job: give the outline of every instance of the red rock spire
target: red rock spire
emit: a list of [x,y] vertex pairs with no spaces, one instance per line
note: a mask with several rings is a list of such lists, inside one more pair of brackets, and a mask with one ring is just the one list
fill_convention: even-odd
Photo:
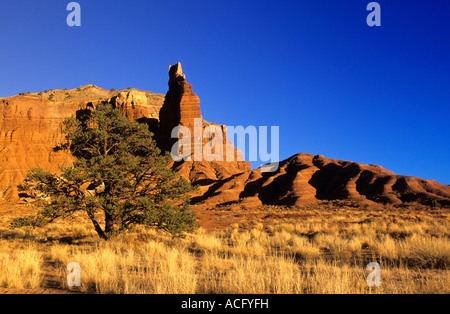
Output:
[[194,134],[194,126],[195,118],[203,119],[200,110],[200,100],[196,94],[192,90],[192,85],[186,82],[186,77],[182,72],[182,68],[180,63],[177,64],[169,67],[169,91],[167,92],[163,106],[160,111],[159,116],[160,125],[159,132],[159,146],[166,151],[170,151],[172,146],[178,139],[171,139],[171,133],[174,127],[181,125],[189,128],[192,134]]

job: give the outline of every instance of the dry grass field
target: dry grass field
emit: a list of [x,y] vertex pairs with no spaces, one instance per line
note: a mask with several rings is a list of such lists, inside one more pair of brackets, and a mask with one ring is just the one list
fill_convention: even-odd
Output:
[[[202,228],[184,238],[174,238],[162,232],[148,228],[140,228],[107,242],[99,240],[87,220],[82,215],[69,221],[61,221],[42,229],[28,230],[10,230],[7,225],[11,218],[34,211],[31,205],[0,204],[0,293],[152,293],[173,294],[196,293],[294,294],[337,293],[349,294],[372,293],[378,294],[393,293],[397,294],[450,293],[450,231],[449,226],[450,210],[445,208],[415,207],[354,206],[334,202],[323,202],[318,204],[297,208],[271,206],[255,209],[228,206],[215,208],[196,207]],[[369,287],[365,280],[370,272],[365,267],[372,261],[381,265],[381,287]],[[77,262],[81,268],[81,287],[68,287],[66,279],[69,273],[66,267],[71,262]]]

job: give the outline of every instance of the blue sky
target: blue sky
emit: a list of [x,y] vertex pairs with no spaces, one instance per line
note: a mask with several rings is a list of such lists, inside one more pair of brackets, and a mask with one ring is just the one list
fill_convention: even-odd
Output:
[[167,92],[168,66],[180,61],[190,83],[201,100],[202,114],[207,121],[230,125],[280,126],[280,158],[284,159],[299,152],[323,155],[327,157],[380,165],[399,174],[415,176],[450,184],[450,1],[443,0],[399,1],[378,1],[381,7],[381,27],[369,27],[366,23],[368,0],[324,1],[265,1],[228,0],[224,1],[80,0],[82,27],[68,27],[66,23],[68,0],[3,0],[0,4],[0,72],[0,96],[5,97],[24,92],[63,88],[71,89],[90,83],[107,89],[132,87],[162,93]]

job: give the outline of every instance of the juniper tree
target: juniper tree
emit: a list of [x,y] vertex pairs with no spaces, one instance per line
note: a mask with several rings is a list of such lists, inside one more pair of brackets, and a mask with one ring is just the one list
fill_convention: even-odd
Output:
[[34,197],[40,209],[35,216],[22,217],[11,222],[13,227],[32,226],[41,227],[59,218],[66,218],[79,211],[84,211],[91,221],[100,238],[107,240],[113,235],[129,229],[138,224],[153,226],[164,229],[175,235],[180,235],[187,231],[192,231],[196,224],[194,212],[190,209],[188,192],[194,190],[189,182],[167,167],[170,156],[161,154],[146,125],[131,121],[118,109],[109,104],[100,103],[92,112],[88,110],[76,118],[65,119],[63,132],[67,139],[66,147],[70,149],[76,160],[71,167],[63,167],[58,174],[50,173],[40,169],[34,169],[28,172],[23,184],[19,186],[20,190]]

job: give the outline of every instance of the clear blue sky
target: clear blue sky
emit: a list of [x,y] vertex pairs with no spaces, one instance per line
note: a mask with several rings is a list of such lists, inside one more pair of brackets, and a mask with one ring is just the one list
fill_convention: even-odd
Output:
[[327,157],[380,165],[399,174],[417,176],[450,185],[450,0],[401,0],[377,1],[381,6],[381,27],[368,27],[366,23],[368,0],[266,1],[229,0],[225,1],[80,0],[82,26],[71,28],[66,25],[68,0],[1,0],[0,5],[0,96],[5,97],[23,92],[62,88],[70,89],[91,83],[107,89],[132,87],[162,93],[167,92],[168,66],[180,61],[189,81],[200,98],[204,118],[209,121],[229,125],[280,126],[280,158],[284,159],[299,152],[323,155]]

